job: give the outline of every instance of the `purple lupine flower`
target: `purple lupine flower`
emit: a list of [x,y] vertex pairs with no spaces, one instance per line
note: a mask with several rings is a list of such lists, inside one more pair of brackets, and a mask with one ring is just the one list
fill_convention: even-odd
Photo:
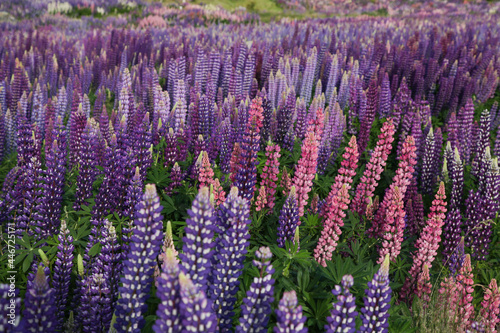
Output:
[[465,161],[466,164],[468,164],[470,160],[471,148],[471,138],[472,130],[474,115],[474,106],[471,99],[469,99],[466,104],[459,112],[457,116],[458,121],[460,126],[458,135],[459,143],[460,143],[458,147],[460,150],[461,155]]
[[5,123],[3,111],[0,111],[0,163],[2,160],[6,150],[5,148],[6,148],[5,144],[7,140],[6,139]]
[[183,238],[183,253],[179,254],[182,264],[181,270],[186,273],[201,291],[206,291],[207,287],[207,280],[212,271],[211,262],[214,253],[213,248],[214,246],[213,241],[215,225],[215,213],[212,205],[210,202],[209,189],[206,187],[201,188],[193,203],[192,207],[188,212],[189,217],[186,221],[185,234]]
[[181,273],[179,274],[180,296],[181,296],[180,311],[183,316],[182,323],[183,328],[182,332],[204,332],[208,333],[215,332],[217,328],[217,319],[210,307],[210,303],[205,294],[204,291],[200,290],[185,274]]
[[[141,178],[140,170],[139,166],[136,166],[134,176],[130,180],[126,190],[126,195],[125,199],[123,215],[132,219],[135,212],[135,208],[142,198],[143,190],[143,182]],[[125,231],[124,229],[122,232],[123,235],[132,230]]]
[[484,178],[486,177],[489,170],[489,161],[484,161],[485,150],[490,148],[490,129],[491,127],[489,110],[485,109],[481,114],[480,123],[480,127],[478,132],[477,139],[474,145],[476,154],[473,161],[472,166],[471,174],[478,178],[479,183],[484,183]]
[[365,289],[364,306],[361,310],[361,318],[363,323],[360,328],[360,332],[388,332],[389,323],[388,323],[390,303],[392,290],[389,285],[389,267],[390,263],[389,256],[387,254],[379,270],[373,277],[372,281],[368,282],[368,289]]
[[146,113],[139,124],[133,128],[134,135],[133,148],[133,153],[134,155],[132,165],[139,166],[142,183],[146,180],[147,171],[152,163],[152,150],[151,146],[152,144],[151,129],[149,121],[149,113]]
[[47,333],[56,332],[57,322],[55,315],[56,308],[54,303],[55,299],[54,291],[49,285],[44,269],[43,265],[39,265],[33,280],[28,286],[25,297],[25,308],[23,313],[24,327],[24,332],[40,332]]
[[284,248],[287,240],[291,242],[295,234],[295,230],[299,224],[299,213],[295,187],[296,186],[292,186],[289,194],[286,200],[280,213],[278,231],[278,246]]
[[214,304],[214,309],[219,321],[219,329],[223,332],[229,332],[232,328],[232,318],[234,314],[234,308],[237,300],[236,295],[239,285],[238,277],[242,274],[243,264],[250,238],[249,229],[250,222],[249,215],[249,206],[247,201],[238,196],[238,191],[236,187],[233,187],[225,202],[221,206],[218,212],[224,212],[218,216],[223,219],[220,224],[228,227],[220,229],[216,254],[213,261],[215,268],[213,274],[213,289],[211,293]]
[[432,194],[434,190],[434,185],[437,179],[436,171],[433,167],[436,161],[435,150],[435,142],[434,133],[432,127],[431,127],[425,141],[423,152],[422,162],[421,169],[420,177],[420,182],[422,193],[427,194]]
[[182,172],[177,162],[176,162],[172,168],[171,172],[170,173],[170,178],[171,182],[170,183],[165,190],[165,191],[167,195],[171,195],[177,192],[173,190],[181,186],[182,175]]
[[156,264],[156,259],[160,251],[163,233],[162,217],[161,213],[162,209],[155,185],[148,183],[142,201],[137,205],[134,222],[134,229],[129,254],[123,264],[123,275],[120,280],[122,285],[119,289],[120,296],[116,306],[116,322],[114,326],[118,331],[136,332],[140,332],[144,323],[143,315],[147,307],[146,301],[148,297]]
[[449,265],[451,264],[450,256],[452,256],[460,242],[461,234],[462,217],[460,211],[459,207],[452,207],[448,212],[443,229],[443,252],[442,250],[443,258],[443,262]]
[[82,204],[89,204],[84,201],[92,196],[92,191],[93,183],[97,177],[98,171],[96,167],[98,164],[97,151],[99,148],[99,144],[97,134],[97,127],[96,129],[89,119],[81,137],[81,145],[82,149],[80,159],[80,164],[79,164],[77,180],[75,196],[75,201],[73,207],[75,210],[79,210]]
[[302,307],[298,303],[296,292],[293,290],[288,292],[284,292],[282,299],[281,299],[277,309],[275,310],[277,317],[277,325],[274,329],[274,333],[307,333],[308,331],[307,327],[305,327],[305,323],[307,319],[302,313]]
[[59,244],[55,262],[53,267],[54,273],[52,280],[52,284],[55,291],[55,302],[56,310],[57,328],[61,330],[65,317],[65,312],[69,294],[69,287],[74,258],[73,253],[74,252],[73,239],[67,227],[65,219],[61,221],[60,233],[58,237]]
[[447,263],[446,263],[449,268],[452,275],[455,276],[459,272],[463,265],[465,258],[465,250],[464,237],[461,237],[461,239],[456,247],[454,248],[452,253]]
[[46,156],[46,169],[43,173],[41,188],[41,198],[37,199],[37,204],[35,208],[34,220],[36,233],[38,238],[42,239],[54,234],[59,227],[62,204],[62,197],[64,190],[64,186],[66,167],[66,147],[59,147],[57,140],[53,140],[52,147]]
[[82,332],[85,333],[108,331],[112,315],[110,293],[108,281],[103,273],[95,273],[94,266],[88,276],[84,276],[80,284],[80,297],[78,313],[81,320]]
[[167,247],[162,267],[162,272],[157,281],[157,295],[160,300],[156,314],[158,318],[153,326],[153,330],[158,333],[174,333],[182,331],[180,306],[181,299],[179,281],[179,273],[180,271],[178,262],[172,249]]
[[170,165],[174,164],[177,159],[177,136],[174,132],[173,128],[169,128],[169,130],[165,137],[165,148],[164,153],[165,163],[165,167],[169,167]]
[[390,83],[387,71],[382,80],[380,94],[379,110],[378,114],[382,117],[387,117],[390,113],[392,110],[391,100],[392,100],[391,96]]
[[344,275],[341,282],[341,285],[336,285],[332,292],[337,297],[337,302],[333,303],[333,308],[330,315],[327,319],[328,324],[324,326],[327,333],[340,332],[344,332],[348,333],[355,332],[355,319],[358,314],[355,303],[355,298],[348,289],[354,285],[353,277],[350,275]]
[[19,296],[19,290],[15,288],[11,289],[11,285],[13,288],[13,281],[8,278],[7,281],[10,284],[0,284],[0,312],[3,314],[0,318],[0,332],[10,333],[17,332],[20,328],[19,326],[21,318],[19,312],[21,308],[21,299]]
[[81,103],[76,112],[72,112],[70,119],[70,138],[69,147],[70,157],[69,161],[71,167],[81,162],[82,138],[81,139],[82,134],[87,122],[87,118],[83,111]]
[[271,305],[274,300],[273,294],[275,280],[271,278],[274,271],[271,263],[272,253],[268,247],[261,247],[255,252],[257,259],[252,261],[259,271],[259,276],[254,278],[252,283],[241,306],[242,311],[240,319],[240,323],[236,328],[236,333],[243,333],[264,332],[267,328],[267,326],[271,312]]

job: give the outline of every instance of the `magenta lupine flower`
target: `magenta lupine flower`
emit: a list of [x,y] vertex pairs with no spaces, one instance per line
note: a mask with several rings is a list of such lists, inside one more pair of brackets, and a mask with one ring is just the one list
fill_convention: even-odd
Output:
[[257,200],[256,198],[255,205],[255,209],[256,211],[260,211],[264,209],[267,203],[266,187],[261,186],[258,191]]
[[416,164],[416,149],[415,142],[412,136],[407,136],[403,145],[399,159],[399,163],[398,168],[389,189],[387,190],[383,200],[372,222],[372,227],[366,232],[373,237],[379,237],[382,231],[386,212],[393,198],[395,187],[398,187],[402,197],[405,195],[407,188],[410,184],[414,167]]
[[267,159],[263,168],[261,176],[261,181],[260,186],[265,188],[266,200],[265,208],[266,207],[270,209],[269,213],[271,213],[273,210],[275,203],[274,203],[277,184],[279,171],[280,147],[278,144],[273,144],[269,141],[267,145],[265,154]]
[[317,135],[313,132],[308,132],[303,142],[301,150],[301,157],[297,163],[292,183],[296,187],[299,211],[299,216],[304,216],[304,207],[306,206],[308,198],[308,194],[311,190],[316,172],[319,142]]
[[383,240],[382,245],[379,250],[379,258],[377,263],[381,264],[388,253],[391,261],[395,261],[401,250],[401,246],[403,239],[403,235],[405,224],[405,214],[403,202],[403,198],[401,191],[398,187],[394,187],[392,191],[386,192],[386,196],[390,194],[392,195],[390,206],[386,210],[386,219],[380,231],[380,236]]
[[249,290],[248,290],[241,306],[242,311],[240,319],[240,323],[236,328],[236,333],[248,333],[261,332],[265,331],[272,311],[271,306],[274,299],[273,294],[275,280],[271,278],[274,271],[271,261],[272,253],[268,247],[260,247],[255,254],[257,259],[253,261],[253,265],[257,267],[259,271],[259,276],[254,278]]
[[471,259],[468,253],[465,258],[464,263],[457,276],[456,279],[458,286],[458,317],[461,321],[460,325],[461,331],[465,331],[471,325],[474,315],[474,308],[472,302],[473,298],[472,294],[474,290],[473,284],[474,285],[472,269],[471,263]]
[[257,157],[260,141],[260,130],[262,127],[263,115],[262,100],[260,97],[256,97],[250,106],[247,125],[243,137],[241,148],[241,153],[239,161],[234,184],[239,190],[242,197],[248,200],[252,199],[254,194],[257,177],[257,171],[256,167],[258,164]]
[[389,271],[390,259],[387,254],[380,268],[373,278],[368,284],[368,289],[365,290],[365,297],[363,298],[364,306],[361,310],[361,316],[362,324],[360,328],[360,332],[388,332],[389,322],[389,312],[392,291],[389,285]]
[[417,252],[413,254],[413,264],[409,272],[410,273],[406,280],[401,292],[401,298],[406,299],[412,296],[415,290],[415,285],[423,271],[423,266],[427,265],[429,269],[431,268],[439,247],[441,239],[442,228],[444,223],[446,208],[446,200],[444,183],[441,182],[439,189],[432,204],[427,223],[415,245]]
[[231,155],[230,162],[230,178],[231,182],[235,183],[238,167],[238,163],[240,159],[241,154],[241,150],[240,143],[236,142],[234,145]]
[[500,291],[498,287],[496,279],[492,279],[489,285],[486,289],[484,295],[483,301],[481,303],[481,307],[480,314],[482,319],[482,323],[485,325],[489,332],[493,333],[497,332],[496,327],[499,322],[500,324]]
[[160,300],[156,314],[158,318],[153,326],[153,330],[158,333],[173,333],[180,332],[182,328],[181,323],[180,303],[181,301],[179,281],[179,275],[180,269],[174,251],[170,248],[167,247],[162,265],[162,271],[157,280],[157,295]]
[[349,190],[356,172],[357,164],[359,156],[358,149],[355,136],[352,136],[348,146],[347,146],[343,155],[343,161],[330,191],[323,209],[325,219],[323,223],[324,227],[317,245],[314,251],[314,256],[317,262],[326,267],[326,261],[331,260],[332,254],[336,247],[340,236],[342,232],[340,228],[343,226],[343,219],[346,215],[344,211],[347,210],[350,200]]
[[278,307],[275,311],[277,318],[277,324],[274,328],[274,333],[307,333],[308,331],[307,327],[305,327],[305,323],[307,319],[302,312],[302,307],[298,303],[296,292],[292,289],[291,291],[283,293],[283,296],[279,303]]
[[391,151],[392,147],[393,138],[395,130],[394,125],[390,117],[383,125],[381,129],[381,134],[379,134],[377,144],[372,154],[359,184],[356,189],[356,194],[351,204],[351,209],[357,212],[359,216],[365,215],[364,214],[368,203],[373,196],[373,194],[386,164],[386,161]]
[[216,208],[220,206],[225,200],[226,198],[226,194],[222,187],[218,178],[215,178],[215,179],[211,185],[210,188],[211,196],[213,193],[214,199],[214,207]]
[[341,285],[336,285],[332,292],[336,297],[337,301],[333,303],[333,309],[331,310],[331,314],[327,319],[328,324],[324,326],[327,333],[335,333],[340,332],[351,333],[355,333],[355,319],[359,313],[356,310],[355,298],[349,290],[353,285],[354,283],[352,275],[344,275],[341,282]]

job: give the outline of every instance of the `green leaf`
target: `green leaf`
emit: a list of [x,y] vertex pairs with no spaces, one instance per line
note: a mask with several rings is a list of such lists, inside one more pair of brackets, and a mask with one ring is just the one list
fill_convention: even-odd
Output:
[[96,243],[96,244],[92,246],[92,247],[89,251],[89,256],[95,257],[93,256],[95,256],[99,253],[100,253],[101,248],[101,244],[100,243]]
[[30,267],[32,262],[33,262],[34,256],[34,254],[33,253],[29,253],[25,260],[24,259],[23,266],[23,272],[27,272]]

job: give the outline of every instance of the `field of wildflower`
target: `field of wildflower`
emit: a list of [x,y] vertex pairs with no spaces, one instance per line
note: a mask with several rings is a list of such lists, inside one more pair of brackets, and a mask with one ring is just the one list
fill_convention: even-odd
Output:
[[219,4],[182,1],[153,2],[128,0],[0,1],[0,332],[88,333],[119,332],[278,332],[456,332],[493,333],[500,330],[500,170],[498,160],[500,153],[500,3],[450,2],[280,0],[272,3],[281,12],[269,22],[261,20],[267,13],[252,2],[245,7],[225,8]]

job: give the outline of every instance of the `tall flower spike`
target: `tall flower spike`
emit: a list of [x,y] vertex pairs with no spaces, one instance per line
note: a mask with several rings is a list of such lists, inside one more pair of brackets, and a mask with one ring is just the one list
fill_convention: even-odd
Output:
[[482,322],[484,323],[488,331],[489,332],[493,333],[497,332],[496,327],[499,322],[500,324],[500,291],[498,287],[496,279],[492,279],[489,285],[486,289],[484,295],[483,301],[481,303],[481,307],[480,314],[482,318]]
[[399,188],[395,186],[393,193],[391,204],[388,208],[386,214],[386,220],[382,229],[382,246],[379,250],[379,258],[377,263],[381,264],[386,255],[389,254],[392,261],[396,259],[400,252],[403,239],[403,235],[405,224],[405,213],[403,205],[403,197]]
[[55,332],[57,323],[55,317],[54,290],[50,288],[47,278],[45,274],[43,265],[40,265],[32,283],[28,285],[28,289],[25,296],[25,308],[23,313],[24,327],[24,332],[41,332],[46,333],[51,332]]
[[239,289],[239,276],[242,274],[243,264],[249,243],[249,226],[251,222],[249,216],[249,208],[248,201],[238,196],[237,189],[235,186],[219,211],[224,210],[225,213],[220,215],[226,220],[221,223],[228,226],[219,235],[216,254],[212,262],[216,263],[213,275],[213,290],[211,294],[214,301],[214,309],[219,321],[219,329],[223,332],[231,331],[235,305],[237,300],[236,295]]
[[413,254],[413,264],[410,270],[410,273],[406,280],[401,292],[401,298],[405,299],[413,294],[415,290],[415,283],[419,280],[425,264],[430,269],[435,258],[440,244],[446,209],[446,200],[444,183],[441,182],[440,186],[430,209],[429,217],[427,223],[416,242],[415,247],[417,248],[417,252]]
[[208,154],[206,151],[202,151],[197,159],[201,160],[201,167],[199,170],[198,180],[199,184],[199,188],[206,187],[210,186],[214,181],[214,172],[211,166]]
[[276,190],[279,171],[280,147],[279,145],[268,142],[265,154],[267,158],[265,165],[262,171],[260,187],[265,187],[266,199],[266,207],[270,209],[270,214],[273,210]]
[[327,319],[328,324],[324,326],[326,331],[328,333],[340,332],[351,333],[355,333],[355,319],[359,313],[356,310],[355,298],[352,294],[349,289],[354,283],[352,275],[344,275],[341,282],[341,285],[336,285],[332,292],[336,297],[337,301],[333,303],[333,309],[331,310],[331,314]]
[[368,289],[365,290],[365,297],[363,298],[364,306],[361,310],[361,316],[362,324],[360,328],[360,332],[388,332],[388,325],[389,311],[392,291],[389,285],[389,271],[390,259],[389,254],[387,254],[380,268],[373,278],[368,284]]
[[421,274],[420,273],[417,281],[416,292],[417,297],[419,297],[422,303],[423,308],[425,309],[429,307],[429,305],[431,294],[432,286],[430,282],[429,268],[425,263],[424,265]]
[[210,308],[209,302],[206,297],[205,293],[201,290],[184,274],[180,272],[179,277],[180,292],[181,298],[180,309],[183,316],[182,323],[183,328],[182,332],[204,332],[208,333],[215,332],[217,327],[217,320],[214,314]]
[[261,247],[256,252],[257,260],[253,260],[253,265],[257,267],[259,271],[259,276],[254,278],[249,290],[248,290],[241,306],[242,312],[240,319],[240,323],[236,328],[236,333],[243,333],[264,332],[267,326],[271,312],[271,305],[273,301],[274,283],[272,276],[274,270],[270,262],[272,257],[272,253],[268,247]]
[[213,249],[214,245],[213,241],[215,225],[215,215],[214,210],[210,202],[209,189],[206,187],[201,188],[193,203],[192,207],[188,212],[189,217],[186,221],[185,234],[183,238],[183,252],[179,256],[182,263],[182,271],[189,276],[193,283],[202,291],[206,291],[208,278],[212,272],[211,261],[214,254]]
[[471,263],[471,259],[468,253],[465,258],[464,263],[457,276],[459,299],[458,306],[458,317],[461,321],[460,326],[461,331],[465,331],[466,329],[470,327],[474,314],[474,308],[472,304],[473,297],[472,294],[474,290],[473,284],[474,285],[472,269]]
[[292,186],[289,194],[281,210],[279,219],[278,224],[278,246],[285,248],[285,243],[287,240],[291,242],[295,234],[297,228],[299,224],[299,214],[295,186]]
[[277,318],[277,324],[273,331],[276,333],[307,333],[308,329],[305,326],[305,322],[307,319],[302,313],[302,307],[298,303],[296,292],[292,290],[288,292],[284,292],[283,296],[278,306],[278,309],[275,310]]
[[69,294],[69,286],[70,282],[74,256],[73,255],[74,249],[73,242],[73,238],[69,233],[65,220],[61,220],[61,224],[60,233],[58,237],[59,244],[55,262],[54,265],[54,275],[52,279],[53,287],[55,291],[55,297],[56,315],[58,322],[57,328],[61,329],[65,316],[66,306]]
[[140,332],[144,323],[143,313],[147,308],[146,301],[149,295],[157,257],[160,251],[163,229],[160,200],[157,194],[155,185],[148,183],[141,202],[137,205],[134,222],[134,228],[130,250],[127,258],[124,262],[123,275],[121,279],[122,286],[119,289],[120,297],[117,303],[115,315],[116,315],[116,322],[114,326],[118,331],[136,332]]
[[158,333],[173,333],[180,332],[182,328],[181,321],[180,304],[181,300],[179,282],[179,273],[180,271],[176,257],[176,253],[170,247],[166,249],[163,257],[162,272],[157,281],[157,295],[160,300],[156,314],[158,318],[153,326],[153,330]]
[[241,147],[241,155],[239,161],[239,166],[236,172],[235,186],[238,187],[241,196],[247,200],[251,200],[254,194],[256,181],[257,181],[257,171],[256,166],[258,165],[257,154],[259,150],[260,138],[260,130],[263,125],[263,115],[262,100],[260,97],[256,97],[250,106],[248,120]]
[[324,227],[317,245],[314,251],[314,256],[317,262],[326,267],[326,261],[331,260],[332,254],[338,243],[337,243],[342,232],[340,228],[344,225],[343,218],[346,216],[345,211],[348,207],[350,200],[349,190],[353,181],[356,171],[359,155],[355,136],[352,136],[350,141],[343,155],[343,160],[330,192],[326,199],[326,203],[323,208],[325,219],[323,223]]
[[359,184],[356,189],[356,194],[350,207],[361,216],[365,213],[366,207],[372,197],[378,182],[380,180],[380,176],[386,164],[386,161],[391,151],[392,147],[393,138],[395,131],[394,125],[390,117],[383,125],[381,129],[381,134],[379,134],[377,144],[372,154]]

